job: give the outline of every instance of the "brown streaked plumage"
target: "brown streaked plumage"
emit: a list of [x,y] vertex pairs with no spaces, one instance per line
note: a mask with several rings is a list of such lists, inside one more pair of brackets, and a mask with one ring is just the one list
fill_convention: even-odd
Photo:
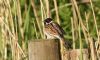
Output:
[[[59,25],[60,24],[58,24],[54,22],[53,22],[51,18],[48,18],[44,20],[44,31],[48,39],[48,36],[53,36],[51,37],[60,39],[65,38],[63,37],[64,31]],[[51,39],[52,39],[53,38],[51,38]]]

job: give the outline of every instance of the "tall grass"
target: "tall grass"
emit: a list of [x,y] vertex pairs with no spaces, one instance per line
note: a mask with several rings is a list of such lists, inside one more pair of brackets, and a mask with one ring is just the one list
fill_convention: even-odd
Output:
[[[97,60],[97,54],[100,54],[96,51],[99,50],[94,48],[97,48],[99,45],[99,28],[97,27],[100,27],[99,23],[100,21],[97,21],[100,19],[98,16],[99,13],[97,11],[95,15],[95,8],[92,6],[95,6],[96,7],[92,1],[90,0],[88,4],[87,2],[82,5],[80,4],[84,2],[79,3],[79,1],[77,4],[76,0],[71,0],[71,2],[63,0],[62,1],[58,0],[44,0],[46,1],[40,0],[0,0],[0,60],[28,60],[28,55],[27,46],[28,41],[32,39],[44,39],[45,37],[43,30],[44,28],[43,20],[48,17],[50,17],[54,19],[62,26],[65,31],[65,38],[68,40],[72,40],[73,42],[73,49],[77,49],[76,48],[80,49],[80,54],[81,52],[80,59],[81,60],[85,59],[83,57],[82,49],[86,48],[87,46],[90,50],[90,59],[93,60]],[[98,43],[95,47],[95,42],[93,41],[95,39]],[[84,9],[84,7],[85,4],[86,6],[88,8]],[[98,20],[96,19],[97,17],[98,19]]]

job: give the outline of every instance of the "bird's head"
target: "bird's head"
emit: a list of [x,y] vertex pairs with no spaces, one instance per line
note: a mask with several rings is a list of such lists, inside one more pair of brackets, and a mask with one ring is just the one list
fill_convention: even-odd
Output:
[[44,20],[44,24],[46,24],[46,25],[51,23],[52,21],[52,19],[51,18],[47,18]]

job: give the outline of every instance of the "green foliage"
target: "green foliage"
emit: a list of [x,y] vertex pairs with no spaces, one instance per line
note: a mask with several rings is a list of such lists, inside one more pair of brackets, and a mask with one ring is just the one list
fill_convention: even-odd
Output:
[[[10,4],[11,8],[11,10],[10,8],[12,15],[13,19],[14,23],[13,21],[15,31],[13,32],[18,33],[18,41],[19,45],[23,48],[22,45],[23,45],[22,41],[24,38],[25,47],[24,45],[25,49],[24,49],[27,54],[26,50],[27,52],[27,44],[29,40],[34,39],[32,40],[36,39],[40,39],[42,38],[40,34],[39,28],[37,24],[35,15],[33,9],[31,2],[31,0],[19,0],[20,2],[20,7],[22,22],[22,26],[21,26],[23,29],[23,35],[24,37],[21,36],[21,32],[19,27],[19,23],[18,20],[19,22],[18,16],[20,15],[17,15],[18,11],[18,9],[17,11],[18,7],[17,4],[18,0],[11,0]],[[71,5],[66,6],[65,4],[69,4],[69,0],[65,1],[67,0],[57,0],[58,10],[60,22],[62,24],[60,24],[63,29],[64,29],[65,33],[65,38],[71,41],[73,40],[72,31],[71,21],[71,17],[73,17],[73,13]],[[88,13],[90,12],[90,15],[88,20],[89,32],[91,36],[95,39],[97,39],[97,33],[93,18],[92,11],[90,5],[91,4],[80,4],[79,7],[81,15],[81,16],[83,20],[82,20],[85,26],[86,26],[85,12]],[[94,8],[93,6],[96,16],[98,29],[100,29],[100,3],[99,5],[100,1],[100,0],[95,0],[97,1],[93,2],[94,6]],[[34,0],[34,2],[36,9],[39,21],[39,23],[41,27],[42,30],[43,28],[42,24],[41,7],[40,0]],[[53,0],[50,0],[49,2],[51,14],[54,21],[58,21],[56,20],[56,16],[55,11],[52,12],[53,9],[55,9]],[[86,48],[87,47],[84,35],[82,31],[82,28],[80,28],[81,40],[82,40],[83,48]],[[2,46],[3,44],[2,41],[3,43],[2,36],[2,32],[1,32],[2,28],[0,26],[0,35],[1,33],[0,38],[1,39],[0,42],[0,57],[3,53],[2,54],[3,48]],[[11,47],[8,47],[7,52],[8,50],[8,60],[10,60],[13,58],[11,57],[10,57],[12,53],[10,50],[11,50]],[[79,48],[79,44],[80,46],[79,41],[80,39],[75,37],[77,41],[76,42],[76,48]],[[45,2],[43,1],[44,10],[46,10],[45,6]],[[79,18],[78,21],[77,23],[79,23]],[[77,31],[77,30],[79,29],[74,30]],[[8,20],[10,20],[9,18]],[[61,7],[62,6],[64,7]],[[46,12],[45,13],[46,15]],[[43,30],[42,31],[43,33]]]

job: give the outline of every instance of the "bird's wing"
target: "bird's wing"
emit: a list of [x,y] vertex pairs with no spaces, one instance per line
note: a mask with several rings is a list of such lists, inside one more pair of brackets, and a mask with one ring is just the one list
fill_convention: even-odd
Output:
[[63,29],[62,28],[58,23],[54,22],[53,25],[56,30],[57,30],[60,35],[64,35],[65,33]]
[[45,30],[46,32],[47,33],[52,36],[56,36],[58,39],[58,37],[63,38],[64,32],[64,30],[59,26],[60,25],[54,22],[52,23],[51,23],[45,26]]
[[57,32],[57,28],[56,30],[54,26],[53,25],[53,24],[49,24],[45,26],[45,31],[49,34],[53,36],[54,35],[59,35],[58,30]]

